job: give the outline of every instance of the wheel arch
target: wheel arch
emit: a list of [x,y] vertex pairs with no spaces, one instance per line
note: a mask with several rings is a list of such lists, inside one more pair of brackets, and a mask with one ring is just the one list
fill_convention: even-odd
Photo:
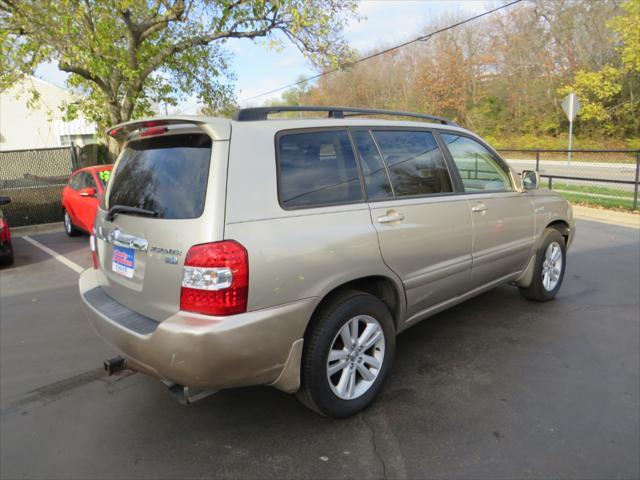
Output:
[[558,230],[565,240],[565,245],[568,245],[570,234],[570,227],[569,223],[561,219],[557,219],[545,225],[545,229],[550,228]]
[[396,281],[384,275],[373,275],[350,280],[345,282],[326,293],[315,308],[305,330],[305,337],[316,317],[317,313],[342,293],[349,290],[361,291],[372,295],[378,298],[388,307],[393,319],[397,331],[400,323],[406,313],[406,296],[403,287]]

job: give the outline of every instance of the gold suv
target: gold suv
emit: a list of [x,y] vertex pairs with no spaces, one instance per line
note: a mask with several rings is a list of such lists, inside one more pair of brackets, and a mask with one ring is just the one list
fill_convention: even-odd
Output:
[[[122,355],[104,363],[110,374],[127,367],[159,378],[187,403],[217,389],[264,384],[297,394],[307,406],[329,417],[347,417],[366,407],[378,395],[393,363],[396,335],[421,320],[503,283],[515,284],[525,298],[544,302],[555,297],[561,285],[566,267],[566,251],[575,233],[571,206],[554,192],[539,188],[539,175],[533,170],[516,175],[492,148],[478,136],[442,118],[410,113],[336,107],[272,107],[240,110],[232,120],[206,117],[174,116],[132,121],[114,127],[107,133],[123,146],[96,217],[92,242],[94,266],[80,276],[80,292],[90,320],[100,335]],[[326,118],[268,118],[272,113],[327,112]],[[380,120],[374,116],[413,118],[418,121]]]

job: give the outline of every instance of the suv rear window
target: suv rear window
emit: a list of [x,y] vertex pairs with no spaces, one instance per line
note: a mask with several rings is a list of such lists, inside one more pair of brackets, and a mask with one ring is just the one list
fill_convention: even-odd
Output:
[[117,169],[110,180],[111,184],[108,206],[123,205],[155,211],[158,218],[171,219],[180,219],[197,218],[203,214],[207,186],[212,144],[210,137],[203,134],[185,134],[143,139],[130,142],[121,153]]
[[278,143],[278,172],[279,196],[281,204],[284,208],[296,208],[351,203],[363,200],[363,196],[358,169],[350,140],[346,131],[317,131],[306,133],[295,133],[280,135]]

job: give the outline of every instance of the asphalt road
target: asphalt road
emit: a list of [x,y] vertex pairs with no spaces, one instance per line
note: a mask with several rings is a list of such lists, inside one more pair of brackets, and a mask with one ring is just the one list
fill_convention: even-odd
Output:
[[[138,374],[116,379],[103,377],[99,368],[103,359],[113,355],[83,319],[76,287],[77,274],[22,239],[15,239],[16,265],[0,272],[0,474],[1,478],[385,478],[638,478],[640,474],[640,302],[640,230],[579,220],[576,242],[570,251],[566,281],[556,300],[542,305],[521,300],[515,288],[504,286],[423,322],[399,336],[395,367],[380,399],[364,413],[341,422],[322,418],[302,407],[294,397],[266,387],[224,391],[186,408],[175,402],[159,382]],[[81,265],[90,265],[86,237],[67,239],[62,233],[37,236],[39,241]]]

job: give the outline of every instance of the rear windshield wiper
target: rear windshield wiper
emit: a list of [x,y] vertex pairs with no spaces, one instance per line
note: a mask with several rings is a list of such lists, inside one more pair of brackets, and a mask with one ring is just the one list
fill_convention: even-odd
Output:
[[152,217],[156,217],[158,214],[158,212],[151,210],[135,207],[123,205],[113,205],[108,211],[106,218],[107,221],[111,222],[115,217],[118,213],[125,213],[138,215]]

